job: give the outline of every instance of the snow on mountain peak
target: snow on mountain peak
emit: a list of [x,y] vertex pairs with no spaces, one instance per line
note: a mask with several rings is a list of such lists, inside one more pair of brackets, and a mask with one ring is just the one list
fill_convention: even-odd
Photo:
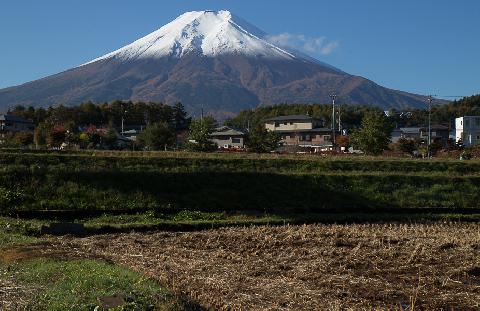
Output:
[[294,54],[275,46],[263,39],[266,34],[251,24],[225,10],[217,11],[206,10],[186,12],[156,31],[120,49],[89,62],[90,63],[105,59],[116,58],[125,61],[148,58],[172,57],[179,58],[189,53],[195,53],[210,57],[229,54],[240,54],[257,57],[278,58],[297,58]]

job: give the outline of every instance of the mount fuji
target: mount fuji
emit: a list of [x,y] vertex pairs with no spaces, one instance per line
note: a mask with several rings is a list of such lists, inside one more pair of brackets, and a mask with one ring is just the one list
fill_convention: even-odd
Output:
[[240,110],[281,103],[329,103],[329,94],[336,91],[342,103],[372,105],[384,108],[424,107],[425,97],[386,88],[364,78],[346,73],[336,68],[292,49],[277,46],[268,42],[266,33],[227,11],[197,11],[186,13],[154,32],[124,47],[72,69],[25,84],[0,90],[0,110],[16,104],[38,106],[46,106],[59,104],[72,105],[87,101],[100,102],[116,100],[153,101],[170,104],[181,101],[190,113],[197,113],[201,110],[219,117],[232,115]]

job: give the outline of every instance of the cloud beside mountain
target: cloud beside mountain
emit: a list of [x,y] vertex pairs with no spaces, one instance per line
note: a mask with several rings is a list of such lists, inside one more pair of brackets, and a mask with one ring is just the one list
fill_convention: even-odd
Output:
[[294,48],[311,54],[330,55],[333,51],[339,47],[339,41],[332,41],[328,40],[326,36],[316,37],[309,37],[302,34],[293,34],[285,32],[277,35],[267,35],[266,40],[273,44],[284,47]]

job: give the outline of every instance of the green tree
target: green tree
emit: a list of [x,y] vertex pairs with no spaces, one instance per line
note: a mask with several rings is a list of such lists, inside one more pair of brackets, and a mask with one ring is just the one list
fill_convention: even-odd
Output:
[[371,111],[366,113],[362,121],[362,124],[360,128],[353,132],[351,139],[353,145],[357,148],[365,152],[366,154],[377,155],[381,154],[384,150],[388,149],[388,145],[390,141],[393,125],[389,122],[387,118],[383,113]]
[[191,121],[191,118],[187,118],[187,113],[183,105],[179,102],[173,106],[173,122],[176,133],[177,132],[187,129]]
[[277,149],[280,141],[280,138],[275,132],[269,131],[262,125],[256,125],[248,134],[246,140],[246,145],[248,150],[252,152],[263,153],[269,152],[273,151]]
[[210,117],[206,117],[201,119],[192,121],[189,128],[190,132],[186,146],[187,149],[193,151],[212,151],[217,148],[216,144],[211,141],[210,136],[214,129],[217,121]]
[[138,144],[149,150],[158,150],[165,149],[174,145],[175,141],[175,135],[173,131],[169,127],[167,123],[163,122],[164,123],[155,123],[146,127],[145,131],[141,133],[138,137]]

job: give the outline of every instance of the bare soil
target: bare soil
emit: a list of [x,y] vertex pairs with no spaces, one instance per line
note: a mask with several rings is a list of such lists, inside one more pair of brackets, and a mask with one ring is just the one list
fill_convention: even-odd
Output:
[[375,309],[414,310],[480,310],[480,224],[437,223],[433,224],[313,225],[298,226],[229,228],[185,233],[138,233],[103,235],[84,238],[60,237],[51,238],[52,251],[66,250],[70,254],[74,253],[108,259],[116,263],[143,273],[158,280],[179,294],[184,294],[208,308],[238,310],[370,310]]

